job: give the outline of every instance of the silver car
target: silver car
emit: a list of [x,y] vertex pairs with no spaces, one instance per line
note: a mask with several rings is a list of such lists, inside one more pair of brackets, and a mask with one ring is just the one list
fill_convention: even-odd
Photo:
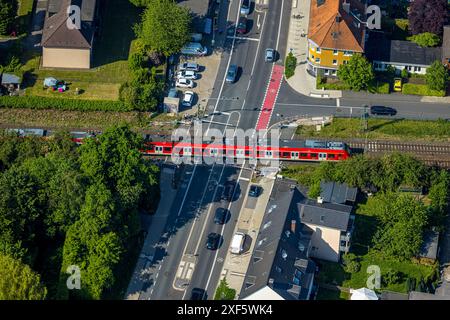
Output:
[[181,78],[193,80],[197,79],[197,74],[193,71],[187,70],[185,71],[181,71],[177,73],[177,78]]
[[243,0],[240,11],[241,15],[248,15],[250,14],[250,10],[251,2],[250,0]]

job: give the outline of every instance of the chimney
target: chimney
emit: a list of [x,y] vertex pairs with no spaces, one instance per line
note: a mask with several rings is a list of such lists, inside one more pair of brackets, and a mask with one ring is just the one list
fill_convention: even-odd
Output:
[[322,204],[323,203],[323,199],[320,195],[318,198],[317,196],[317,203]]
[[348,0],[343,0],[342,7],[343,8],[345,12],[350,13],[350,2],[349,4]]
[[291,232],[295,234],[296,230],[296,220],[294,219],[292,220],[291,221]]

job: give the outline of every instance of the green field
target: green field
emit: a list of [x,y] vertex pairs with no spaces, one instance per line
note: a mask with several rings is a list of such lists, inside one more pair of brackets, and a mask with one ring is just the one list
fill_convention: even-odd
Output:
[[445,120],[431,121],[422,121],[395,119],[369,119],[368,123],[369,129],[366,133],[361,131],[361,119],[334,118],[332,124],[325,126],[321,131],[316,132],[314,126],[300,126],[297,130],[297,134],[303,137],[320,137],[329,138],[329,137],[346,139],[355,138],[362,138],[388,140],[414,140],[433,141],[450,142],[450,122]]

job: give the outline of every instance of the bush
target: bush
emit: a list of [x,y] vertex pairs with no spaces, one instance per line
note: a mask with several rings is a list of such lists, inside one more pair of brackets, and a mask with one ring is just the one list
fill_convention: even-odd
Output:
[[222,280],[221,280],[214,297],[214,300],[234,300],[236,294],[236,290],[234,289],[229,288],[225,278]]
[[437,35],[429,32],[425,32],[423,33],[417,34],[407,38],[409,40],[417,44],[422,47],[433,47],[437,46],[440,42],[440,37]]
[[415,291],[416,287],[416,279],[414,278],[409,277],[407,280],[406,284],[407,288],[407,292],[414,291]]
[[401,77],[405,79],[409,78],[409,73],[406,68],[404,69],[402,69],[401,73]]
[[129,68],[131,71],[135,71],[140,69],[144,67],[144,64],[145,60],[144,55],[140,52],[135,52],[129,56],[128,62]]
[[403,91],[402,89],[403,94],[419,95],[426,96],[433,96],[444,97],[445,95],[445,91],[442,91],[429,89],[427,85],[415,84],[409,83],[407,83],[403,85]]
[[312,184],[309,189],[308,194],[309,198],[314,199],[320,196],[321,192],[320,181]]
[[445,91],[447,87],[449,80],[449,73],[447,68],[439,60],[435,60],[432,64],[426,71],[426,82],[428,86],[431,90],[440,90]]
[[348,272],[349,273],[355,273],[359,271],[361,267],[361,265],[356,255],[352,253],[347,253],[342,256],[344,267],[344,271]]
[[387,82],[375,82],[374,80],[374,83],[371,83],[368,88],[368,91],[372,93],[385,94],[389,94],[390,92],[390,84]]
[[134,110],[132,106],[127,106],[120,101],[92,100],[64,99],[66,98],[52,98],[37,96],[0,96],[0,107],[13,108],[45,109],[52,109],[76,111],[112,111],[121,112]]
[[402,278],[402,274],[399,272],[392,269],[389,269],[387,272],[382,275],[382,280],[384,285],[386,286],[396,284],[401,282]]
[[285,67],[285,75],[287,79],[291,77],[295,74],[295,70],[297,63],[297,58],[290,52],[286,58]]

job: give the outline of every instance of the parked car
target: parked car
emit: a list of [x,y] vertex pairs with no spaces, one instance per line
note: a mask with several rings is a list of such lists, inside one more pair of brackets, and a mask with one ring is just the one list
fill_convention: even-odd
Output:
[[397,111],[394,108],[382,106],[372,106],[370,109],[370,113],[373,115],[387,115],[392,116],[396,115]]
[[191,295],[190,300],[206,300],[206,291],[204,289],[198,288],[193,288],[191,292]]
[[219,248],[221,240],[221,235],[217,233],[210,233],[208,236],[207,242],[206,245],[207,249],[212,250],[216,250]]
[[241,7],[240,12],[242,15],[248,15],[250,14],[250,10],[251,2],[250,0],[243,0]]
[[200,43],[194,42],[190,42],[184,46],[181,50],[181,54],[188,55],[201,56],[206,55],[208,51],[206,47],[203,47]]
[[235,182],[231,181],[227,181],[224,186],[224,188],[221,199],[225,201],[231,201],[233,196],[235,186]]
[[214,223],[219,224],[225,224],[227,221],[230,214],[229,210],[224,208],[222,208],[220,207],[216,209],[214,220]]
[[271,48],[267,48],[265,51],[265,61],[268,62],[274,62],[275,60],[275,50]]
[[183,78],[181,78],[176,80],[176,87],[188,88],[192,88],[194,86],[194,82],[191,80]]
[[188,62],[183,63],[179,64],[178,69],[181,71],[190,71],[199,72],[199,65],[196,63]]
[[395,78],[394,81],[394,91],[399,92],[403,91],[402,90],[402,79],[400,78]]
[[200,33],[193,33],[189,36],[191,36],[191,41],[194,42],[201,42],[203,37],[204,36]]
[[238,21],[236,32],[239,34],[243,34],[247,33],[247,18],[243,16],[241,16]]
[[230,247],[230,252],[234,254],[241,254],[244,250],[244,245],[246,236],[245,234],[240,232],[236,232],[233,237]]
[[252,197],[257,197],[261,194],[262,188],[259,186],[255,185],[251,185],[249,191],[249,196]]
[[181,71],[177,73],[177,78],[181,78],[193,80],[197,79],[198,76],[197,75],[194,71],[187,70],[185,71]]
[[228,70],[226,78],[226,82],[230,83],[234,83],[236,80],[238,70],[238,66],[236,65],[230,65],[230,66]]
[[182,103],[183,106],[191,107],[193,103],[194,96],[194,92],[190,91],[185,91]]

